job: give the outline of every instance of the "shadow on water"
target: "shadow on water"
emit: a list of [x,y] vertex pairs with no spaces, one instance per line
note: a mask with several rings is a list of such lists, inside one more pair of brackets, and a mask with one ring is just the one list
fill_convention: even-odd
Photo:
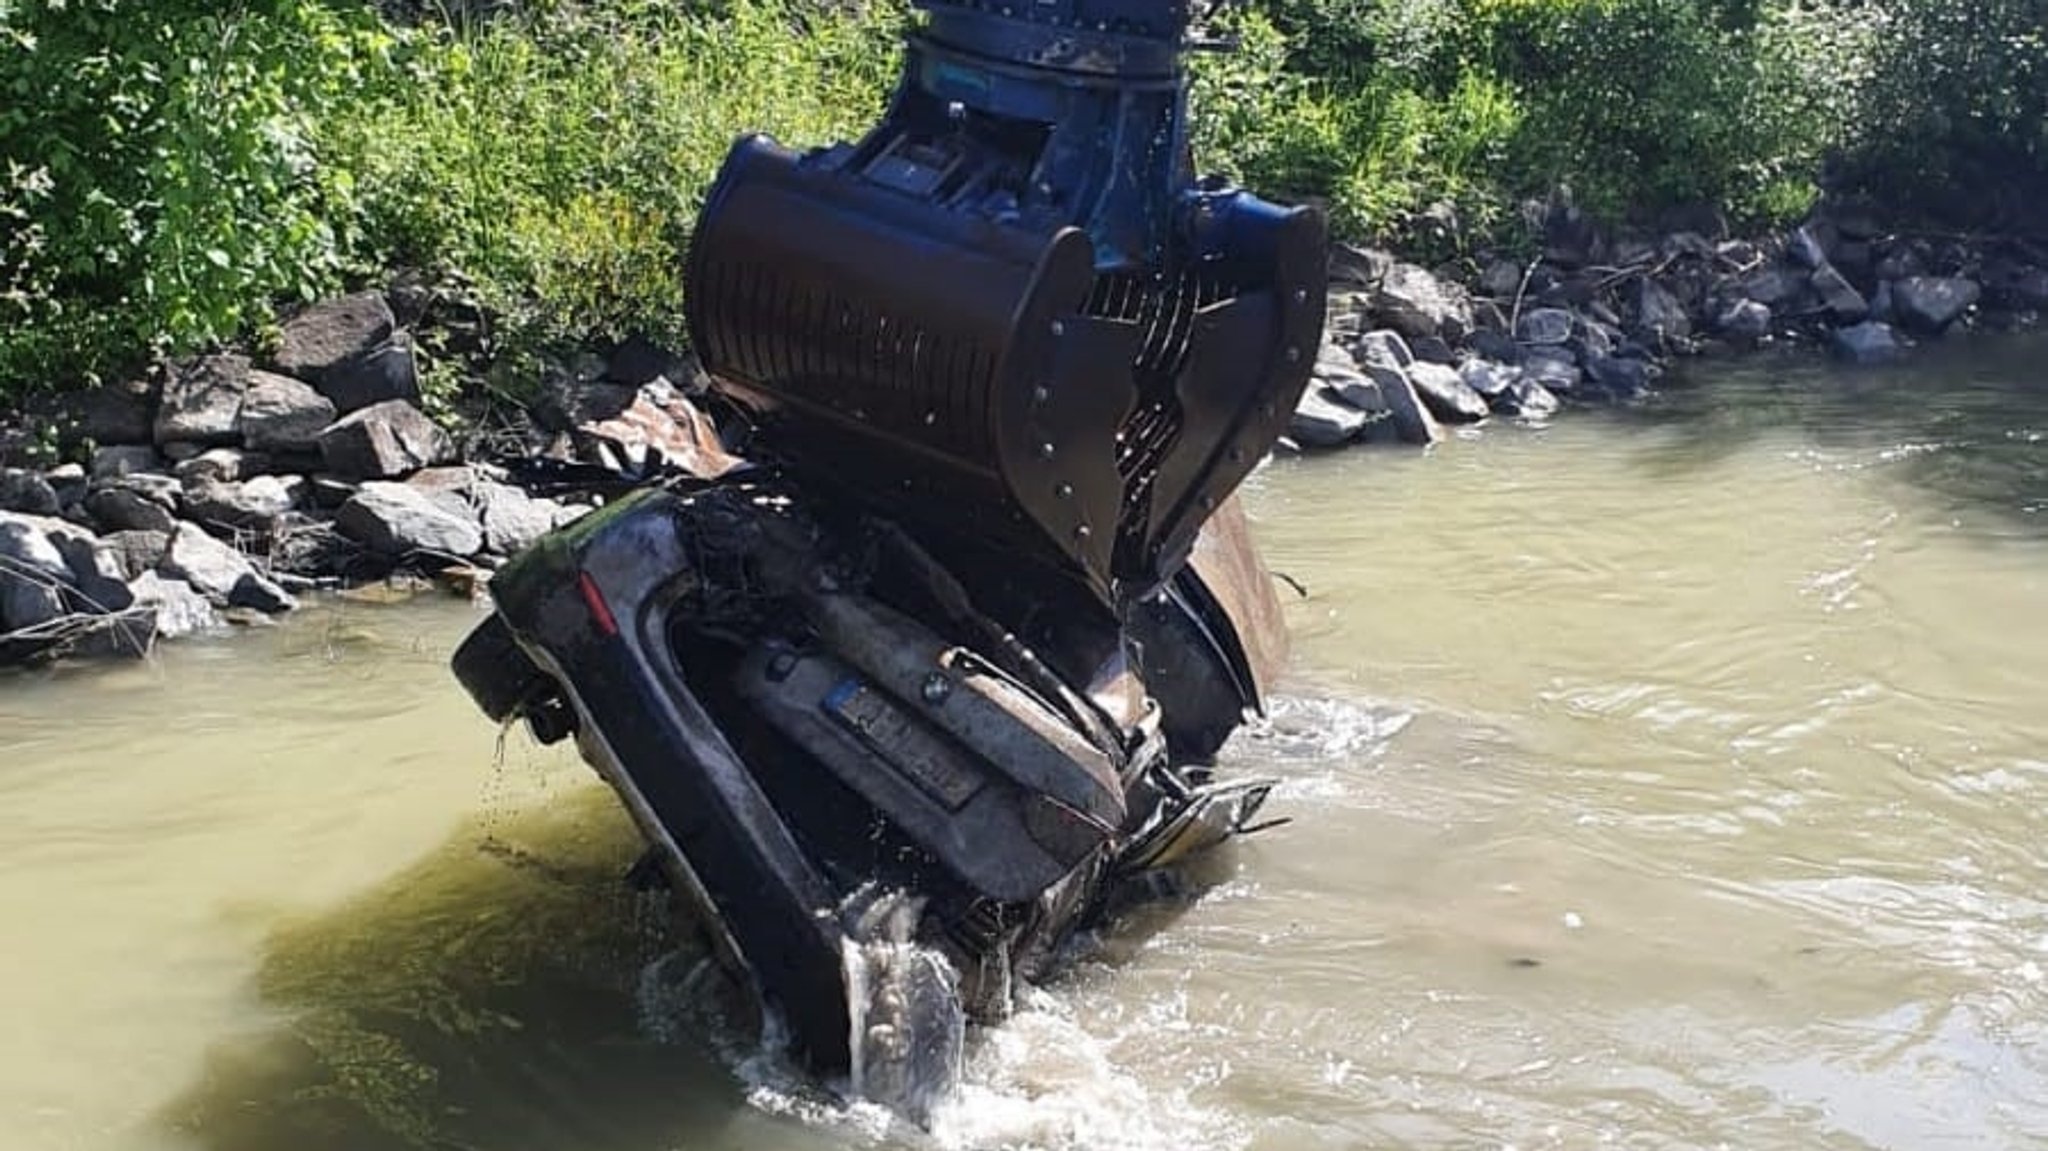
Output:
[[457,835],[424,860],[339,909],[280,929],[268,943],[254,990],[282,1020],[270,1029],[216,1045],[198,1082],[159,1116],[180,1141],[215,1151],[380,1151],[387,1148],[660,1148],[696,1143],[687,1133],[722,1130],[745,1105],[744,1088],[704,1042],[662,1043],[647,1036],[643,972],[666,955],[693,962],[702,949],[678,936],[663,900],[633,893],[621,879],[638,843],[607,793],[593,788],[540,809],[501,817]]
[[1769,437],[1798,436],[1823,455],[1822,463],[1853,467],[1881,466],[1902,482],[1921,487],[1963,514],[1988,513],[2002,529],[2048,536],[2048,334],[1963,337],[1918,349],[1903,363],[1859,370],[1836,365],[1803,351],[1724,365],[1702,365],[1671,381],[1655,402],[1612,413],[1617,426],[1665,435],[1645,449],[1638,462],[1657,475],[1694,476]]

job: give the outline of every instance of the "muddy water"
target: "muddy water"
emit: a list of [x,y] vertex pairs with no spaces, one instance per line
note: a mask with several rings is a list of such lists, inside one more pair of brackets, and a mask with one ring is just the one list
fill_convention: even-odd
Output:
[[689,944],[617,883],[632,836],[579,764],[509,737],[502,753],[442,669],[472,614],[463,606],[328,604],[270,632],[172,647],[150,666],[0,684],[0,1147],[25,1151],[466,1148],[613,1151],[762,1148],[1991,1148],[2048,1147],[2048,361],[2041,340],[1951,352],[1893,373],[1842,377],[1812,366],[1756,364],[1627,414],[1577,417],[1541,431],[1497,426],[1419,457],[1377,453],[1270,465],[1248,493],[1273,564],[1301,582],[1298,666],[1273,726],[1234,745],[1233,763],[1286,778],[1277,806],[1297,820],[1247,843],[1197,906],[1130,926],[1010,1025],[977,1040],[966,1093],[927,1138],[817,1098],[722,1023]]

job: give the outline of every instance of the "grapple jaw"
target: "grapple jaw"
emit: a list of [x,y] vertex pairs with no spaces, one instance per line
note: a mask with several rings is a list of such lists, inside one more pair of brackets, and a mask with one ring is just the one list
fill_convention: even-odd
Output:
[[1182,20],[1158,6],[1159,25],[1066,0],[1029,19],[939,3],[908,45],[903,76],[887,115],[862,141],[799,154],[758,135],[735,143],[698,220],[686,278],[691,337],[717,388],[749,410],[792,464],[839,477],[843,491],[909,523],[972,534],[1073,572],[1109,605],[1158,589],[1182,563],[1202,524],[1275,442],[1308,379],[1324,314],[1325,226],[1313,208],[1282,208],[1216,181],[1192,181],[1185,162]]

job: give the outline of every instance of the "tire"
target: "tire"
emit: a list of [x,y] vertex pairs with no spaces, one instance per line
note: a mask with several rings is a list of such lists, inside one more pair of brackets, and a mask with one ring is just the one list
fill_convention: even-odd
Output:
[[519,646],[510,628],[495,612],[463,639],[451,659],[452,672],[482,712],[494,722],[502,723],[536,697],[550,692],[551,680]]

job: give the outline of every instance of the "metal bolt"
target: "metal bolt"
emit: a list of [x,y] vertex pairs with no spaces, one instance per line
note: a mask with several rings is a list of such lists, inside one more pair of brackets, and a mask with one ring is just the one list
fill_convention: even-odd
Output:
[[1080,524],[1075,527],[1074,534],[1077,539],[1084,540],[1088,539],[1092,534],[1091,528],[1085,524]]
[[937,419],[935,411],[926,411],[923,421],[926,426],[931,426],[935,424]]
[[1035,386],[1032,393],[1032,401],[1036,404],[1043,404],[1050,398],[1051,390],[1048,385],[1042,384]]
[[1296,288],[1292,295],[1295,303],[1305,303],[1307,299],[1307,292],[1305,288]]
[[951,695],[953,688],[952,683],[942,672],[931,672],[923,681],[920,692],[922,698],[928,705],[937,706],[943,704]]
[[1293,346],[1286,348],[1285,357],[1289,363],[1298,362],[1301,356],[1300,348]]
[[1037,454],[1041,459],[1048,460],[1052,459],[1056,454],[1056,448],[1054,444],[1050,442],[1045,442],[1040,444],[1037,450]]
[[1064,323],[1058,319],[1051,322],[1051,332],[1054,337],[1064,336]]
[[1074,494],[1074,489],[1072,485],[1068,483],[1059,483],[1055,489],[1055,493],[1058,498],[1064,500],[1071,499]]

